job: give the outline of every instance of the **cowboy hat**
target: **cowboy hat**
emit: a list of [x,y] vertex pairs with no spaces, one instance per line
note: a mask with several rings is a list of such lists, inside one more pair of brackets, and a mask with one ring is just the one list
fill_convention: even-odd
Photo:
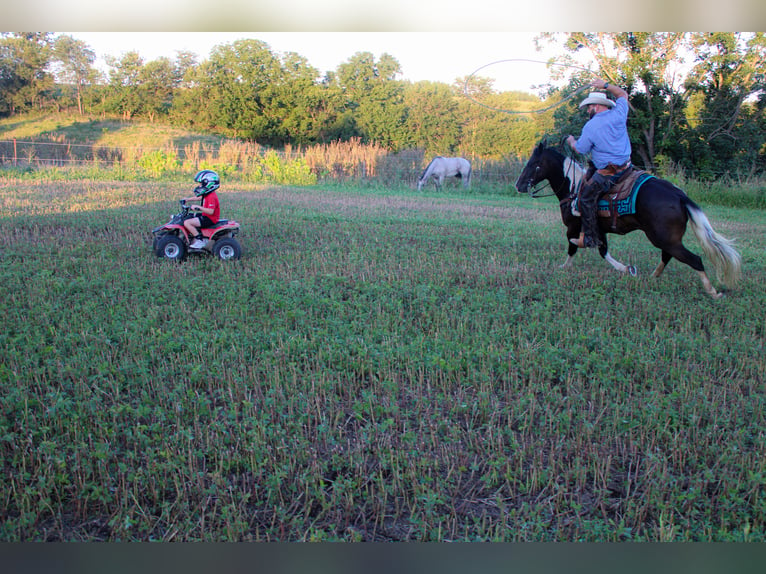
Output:
[[612,100],[608,99],[604,93],[598,92],[591,92],[586,99],[581,102],[579,106],[581,108],[588,105],[593,104],[603,105],[607,107],[612,108],[615,104]]

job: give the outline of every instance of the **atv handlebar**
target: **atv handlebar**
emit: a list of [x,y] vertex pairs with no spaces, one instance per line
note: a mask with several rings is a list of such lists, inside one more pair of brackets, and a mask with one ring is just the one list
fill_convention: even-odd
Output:
[[182,210],[187,211],[189,210],[196,211],[200,209],[200,206],[196,205],[187,205],[186,203],[186,199],[181,199],[179,202],[181,206]]

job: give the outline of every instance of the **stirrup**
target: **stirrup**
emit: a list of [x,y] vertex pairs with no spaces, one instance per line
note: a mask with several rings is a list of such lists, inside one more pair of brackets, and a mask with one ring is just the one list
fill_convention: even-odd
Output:
[[579,237],[577,238],[570,238],[569,241],[574,245],[580,248],[584,248],[584,233],[581,233]]
[[578,238],[570,238],[569,242],[580,248],[599,247],[601,244],[600,240],[594,238],[592,245],[585,246],[585,236],[584,232],[581,232]]

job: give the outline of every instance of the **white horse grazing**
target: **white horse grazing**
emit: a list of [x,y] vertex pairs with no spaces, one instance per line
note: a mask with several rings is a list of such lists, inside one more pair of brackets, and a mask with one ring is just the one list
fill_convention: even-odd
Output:
[[417,188],[419,192],[430,178],[434,178],[437,189],[440,189],[446,177],[457,177],[462,179],[464,188],[468,188],[470,183],[471,173],[471,164],[467,159],[460,157],[448,158],[437,156],[432,160],[418,179]]

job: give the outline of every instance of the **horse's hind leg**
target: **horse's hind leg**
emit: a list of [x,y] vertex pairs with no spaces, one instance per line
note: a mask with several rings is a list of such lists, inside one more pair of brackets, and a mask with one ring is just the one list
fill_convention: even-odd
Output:
[[703,287],[708,294],[715,299],[723,298],[723,293],[718,293],[713,286],[705,271],[697,271],[703,284]]
[[658,277],[662,272],[669,261],[673,257],[693,268],[698,274],[703,285],[705,292],[715,299],[722,297],[722,294],[717,292],[706,273],[701,258],[687,249],[680,243],[667,249],[663,249],[662,256],[662,261],[652,276]]

